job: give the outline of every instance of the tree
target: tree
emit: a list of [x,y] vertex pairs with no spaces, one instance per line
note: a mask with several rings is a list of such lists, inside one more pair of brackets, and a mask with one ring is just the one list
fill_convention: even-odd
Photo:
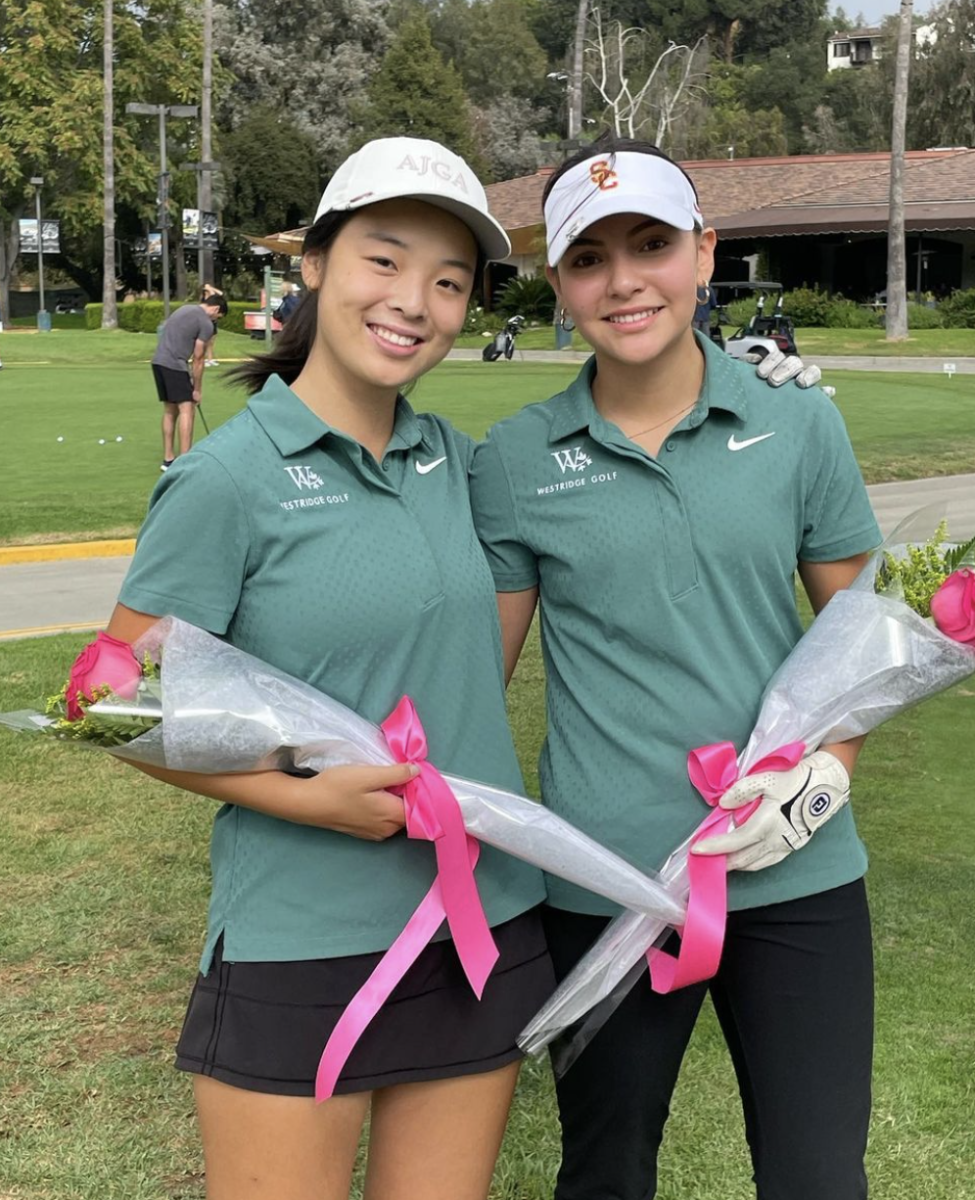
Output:
[[632,138],[646,132],[658,146],[666,145],[671,127],[699,90],[703,80],[707,49],[703,39],[692,47],[671,43],[655,56],[649,36],[644,30],[635,27],[625,28],[617,20],[604,27],[600,12],[597,8],[592,14],[586,48],[586,78],[605,104],[607,115],[617,135]]
[[534,173],[545,160],[545,150],[542,140],[536,130],[544,124],[544,117],[526,100],[510,95],[502,95],[485,108],[473,110],[474,135],[478,156],[485,165],[485,180],[504,180]]
[[568,90],[569,105],[568,124],[568,139],[578,138],[582,125],[584,65],[587,24],[591,0],[578,0],[577,7],[575,28],[572,46],[573,51]]
[[112,329],[117,327],[116,290],[114,151],[113,27],[114,23],[113,0],[104,0],[103,72],[103,262],[102,328]]
[[320,183],[315,142],[312,136],[298,127],[288,113],[277,107],[257,106],[236,129],[222,137],[221,156],[226,192],[225,223],[232,228],[259,234],[298,227],[313,214],[319,197]]
[[901,0],[896,65],[891,146],[887,281],[886,336],[887,341],[904,341],[908,336],[904,196],[905,145],[910,64],[913,41],[913,0]]
[[912,70],[914,74],[913,97],[908,118],[908,144],[913,147],[945,145],[975,146],[975,0],[944,0],[924,17],[924,36],[918,36]]
[[386,21],[387,0],[228,0],[214,6],[215,40],[220,61],[234,79],[217,111],[222,128],[236,129],[254,107],[280,107],[296,125],[315,139],[318,165],[326,173],[334,170],[345,155],[355,112],[364,103],[370,82],[375,76],[391,35]]
[[387,136],[410,136],[428,138],[439,141],[468,160],[476,171],[480,165],[476,156],[469,108],[458,70],[451,64],[446,64],[432,43],[429,25],[423,13],[418,11],[404,21],[369,86],[367,103],[362,109],[352,135],[353,141],[359,145],[372,138]]
[[889,87],[882,59],[881,63],[854,69],[829,72],[821,101],[803,122],[803,145],[806,151],[814,153],[840,153],[882,151],[889,148],[892,116],[892,81]]
[[444,60],[453,63],[459,71],[468,97],[473,104],[485,108],[500,97],[509,95],[527,99],[537,96],[543,88],[548,59],[534,36],[527,19],[527,7],[523,0],[475,0],[470,5],[464,0],[447,0],[430,18],[431,38]]
[[719,61],[709,64],[705,94],[688,107],[672,131],[672,151],[683,158],[712,158],[762,156],[788,153],[784,114],[777,108],[750,107],[746,99],[754,79],[761,69],[759,65],[735,65]]
[[[91,296],[102,293],[102,235],[92,236],[103,224],[104,132],[93,113],[103,112],[103,74],[104,0],[0,0],[0,229],[0,310],[8,313],[9,283],[20,244],[16,224],[31,196],[30,176],[44,176],[46,193],[57,200],[47,210],[62,223],[61,265]],[[196,100],[200,43],[198,23],[181,0],[143,0],[139,7],[116,7],[113,25],[114,53],[113,78],[116,117],[113,132],[116,203],[151,206],[158,166],[155,129],[139,118],[122,116],[127,100],[176,103]]]

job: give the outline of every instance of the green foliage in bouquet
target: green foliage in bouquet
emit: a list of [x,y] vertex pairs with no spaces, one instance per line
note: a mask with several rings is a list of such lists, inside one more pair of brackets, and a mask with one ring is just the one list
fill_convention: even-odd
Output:
[[[62,740],[72,740],[107,747],[125,745],[157,725],[162,715],[113,713],[93,713],[88,710],[92,704],[110,697],[114,694],[109,686],[93,687],[91,700],[79,692],[78,702],[84,713],[81,719],[69,720],[67,714],[67,689],[70,683],[66,682],[58,693],[47,698],[44,712],[53,722],[43,728],[42,732]],[[148,696],[161,701],[160,668],[147,654],[142,663],[142,680],[137,693],[140,698]]]
[[925,619],[931,616],[930,603],[932,596],[950,575],[961,566],[975,565],[975,538],[960,546],[946,547],[947,523],[942,521],[930,539],[921,546],[908,545],[906,557],[896,558],[888,553],[884,553],[884,561],[878,573],[875,590],[881,594],[888,594],[901,599]]

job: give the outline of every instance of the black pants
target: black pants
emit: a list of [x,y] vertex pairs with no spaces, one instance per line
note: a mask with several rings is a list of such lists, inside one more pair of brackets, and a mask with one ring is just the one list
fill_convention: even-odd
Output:
[[[871,934],[863,880],[818,895],[730,914],[720,971],[712,981],[662,997],[652,991],[647,976],[641,979],[557,1085],[564,1153],[554,1200],[649,1200],[656,1195],[658,1150],[681,1062],[706,992],[710,992],[737,1074],[759,1200],[862,1200],[868,1194],[863,1162],[869,1122],[873,1032],[873,975]],[[545,909],[545,928],[558,979],[565,976],[606,925],[606,918]]]

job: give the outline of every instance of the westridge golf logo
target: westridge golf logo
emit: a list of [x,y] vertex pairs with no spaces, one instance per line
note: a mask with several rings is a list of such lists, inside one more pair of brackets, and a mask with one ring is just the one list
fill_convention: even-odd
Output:
[[308,466],[289,466],[284,468],[299,490],[306,489],[316,490],[324,486],[324,479]]
[[579,472],[592,465],[592,460],[581,447],[581,445],[570,449],[552,452],[552,456],[556,459],[563,475],[569,470]]

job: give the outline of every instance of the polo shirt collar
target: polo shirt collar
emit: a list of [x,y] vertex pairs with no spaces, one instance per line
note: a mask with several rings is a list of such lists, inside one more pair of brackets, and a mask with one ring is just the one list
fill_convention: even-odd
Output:
[[[710,340],[696,333],[697,340],[703,349],[705,360],[705,374],[701,393],[693,410],[675,428],[695,428],[705,420],[712,409],[722,409],[743,420],[748,410],[744,374],[733,360]],[[583,366],[576,378],[562,394],[550,427],[550,441],[555,442],[578,433],[584,429],[599,433],[608,427],[596,408],[592,396],[592,382],[596,373],[596,358],[592,355]]]
[[[248,408],[283,457],[301,453],[329,436],[349,441],[348,435],[330,425],[310,409],[278,375],[272,375],[261,390],[249,398]],[[404,397],[398,396],[396,404],[393,433],[389,444],[389,448],[411,448],[422,442],[422,432],[415,413]]]

